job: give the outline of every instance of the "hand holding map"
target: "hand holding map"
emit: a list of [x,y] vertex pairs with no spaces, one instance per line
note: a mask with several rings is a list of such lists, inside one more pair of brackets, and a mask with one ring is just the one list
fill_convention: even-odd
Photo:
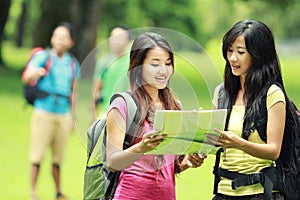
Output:
[[177,154],[179,155],[193,153],[202,153],[207,154],[216,152],[218,148],[211,142],[206,137],[212,137],[217,140],[220,134],[214,131],[214,127],[220,130],[224,130],[225,122],[227,113],[227,109],[220,109],[218,110],[212,110],[190,111],[184,111],[162,110],[156,111],[153,129],[156,130],[161,130],[161,134],[167,134],[167,136],[161,144],[151,151],[147,152],[147,154]]

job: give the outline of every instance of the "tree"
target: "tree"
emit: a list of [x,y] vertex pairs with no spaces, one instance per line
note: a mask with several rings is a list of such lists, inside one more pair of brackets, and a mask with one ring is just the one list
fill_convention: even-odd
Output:
[[41,3],[41,15],[37,23],[33,32],[33,46],[49,46],[50,44],[50,39],[52,32],[56,25],[60,23],[62,21],[71,21],[70,12],[70,6],[72,3],[71,4],[69,0],[54,0],[50,1],[46,0],[42,0]]
[[2,42],[4,38],[4,28],[7,21],[8,16],[9,12],[9,9],[11,5],[11,0],[1,0],[0,3],[0,66],[4,66],[4,62],[2,56]]
[[[75,54],[81,62],[85,59],[87,55],[96,51],[91,52],[96,45],[97,33],[97,29],[100,10],[101,5],[101,1],[89,0],[73,0],[74,2],[72,9],[72,18],[74,26],[74,30],[76,34],[76,39],[74,49]],[[95,55],[89,55],[89,59],[86,64],[90,67],[84,69],[86,70],[81,70],[81,77],[89,77],[93,74],[95,65]]]
[[[46,0],[42,0],[41,5],[41,16],[36,26],[35,31],[33,34],[33,46],[50,46],[49,41],[54,28],[59,22],[64,21],[68,21],[72,23],[74,29],[75,41],[75,45],[72,49],[73,54],[77,57],[81,63],[89,53],[95,46],[97,34],[97,29],[99,14],[100,5],[101,1],[89,0],[54,0],[50,1]],[[82,74],[82,78],[93,72],[94,63],[90,63],[91,70],[82,71],[88,74]]]
[[23,45],[23,38],[24,34],[25,26],[27,20],[28,12],[28,6],[29,0],[24,0],[22,2],[22,6],[21,13],[20,15],[17,23],[16,38],[15,42],[17,47],[22,47]]

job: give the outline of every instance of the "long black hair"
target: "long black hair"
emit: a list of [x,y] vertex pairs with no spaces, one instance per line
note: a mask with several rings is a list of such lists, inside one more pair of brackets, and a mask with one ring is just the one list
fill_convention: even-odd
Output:
[[227,51],[238,36],[242,35],[245,39],[246,48],[252,59],[252,63],[246,75],[244,86],[245,90],[243,98],[244,102],[246,102],[246,108],[244,125],[246,123],[250,124],[253,120],[258,110],[261,99],[261,92],[265,86],[276,82],[280,84],[285,95],[286,96],[281,73],[280,64],[275,46],[274,37],[270,29],[263,23],[257,20],[247,19],[237,22],[224,36],[222,50],[223,56],[226,62],[224,76],[224,86],[230,97],[232,102],[234,101],[241,87],[240,79],[232,73],[230,64],[227,58]]

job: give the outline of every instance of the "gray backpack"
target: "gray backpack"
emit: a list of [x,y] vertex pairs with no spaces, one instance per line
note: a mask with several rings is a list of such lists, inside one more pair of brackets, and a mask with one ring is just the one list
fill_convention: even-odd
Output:
[[[106,165],[106,118],[102,118],[95,121],[90,127],[87,132],[88,139],[87,144],[88,154],[86,167],[84,177],[84,183],[83,200],[105,200],[112,199],[118,182],[121,171],[111,172]],[[118,97],[124,98],[127,108],[126,132],[125,139],[123,145],[123,149],[130,147],[134,141],[134,137],[126,133],[137,133],[137,123],[135,123],[138,116],[138,107],[136,102],[133,96],[128,92],[121,92],[113,95],[110,101],[111,102]]]

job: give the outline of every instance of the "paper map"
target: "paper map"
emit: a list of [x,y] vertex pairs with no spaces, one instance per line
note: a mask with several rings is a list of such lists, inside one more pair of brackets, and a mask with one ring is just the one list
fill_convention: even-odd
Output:
[[216,128],[224,131],[225,122],[227,113],[227,109],[219,109],[217,110],[187,111],[180,111],[162,110],[156,111],[153,129],[156,130],[162,130],[160,134],[166,134],[169,136],[157,147],[151,151],[147,152],[147,154],[177,154],[179,155],[191,153],[198,153],[213,154],[217,151],[218,147],[216,147],[212,144],[207,141],[206,136],[207,133],[214,134],[218,137],[219,135],[212,129]]

